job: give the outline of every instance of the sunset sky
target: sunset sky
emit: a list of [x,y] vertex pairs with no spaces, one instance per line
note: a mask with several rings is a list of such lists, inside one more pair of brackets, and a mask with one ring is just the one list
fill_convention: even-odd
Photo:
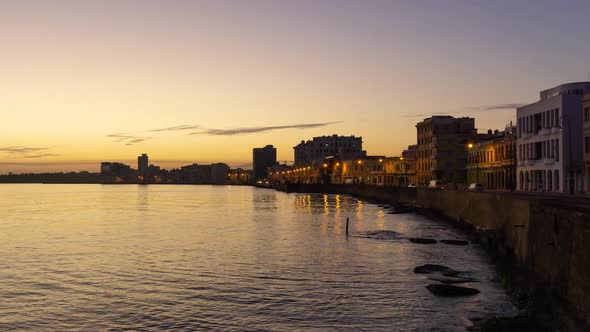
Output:
[[168,168],[192,163],[226,162],[232,166],[250,167],[252,148],[272,144],[277,147],[279,160],[293,160],[293,148],[300,140],[333,133],[362,136],[368,154],[397,155],[416,140],[415,123],[435,113],[475,117],[479,130],[502,128],[515,118],[515,105],[538,100],[538,92],[565,82],[587,80],[590,69],[590,1],[484,1],[470,0],[394,1],[362,0],[232,1],[130,0],[106,1],[0,0],[0,173],[65,170],[98,170],[100,161],[135,162],[137,154],[148,153],[152,162]]

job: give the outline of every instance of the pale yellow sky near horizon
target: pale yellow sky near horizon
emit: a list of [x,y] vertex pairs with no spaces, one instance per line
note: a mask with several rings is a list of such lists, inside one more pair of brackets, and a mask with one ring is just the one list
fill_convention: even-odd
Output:
[[[33,171],[80,170],[98,171],[99,161],[122,161],[134,163],[138,154],[148,153],[152,162],[169,168],[192,162],[222,162],[242,167],[251,163],[252,148],[272,144],[277,147],[279,160],[293,160],[292,147],[303,139],[332,134],[362,136],[369,155],[397,155],[416,140],[415,123],[435,113],[475,117],[479,130],[501,129],[514,118],[514,109],[505,105],[537,100],[538,91],[569,81],[584,80],[582,54],[590,46],[575,44],[576,34],[560,38],[561,48],[544,49],[536,34],[556,35],[540,22],[529,22],[533,27],[510,28],[529,7],[485,4],[466,4],[418,6],[412,2],[370,1],[251,1],[247,4],[222,1],[143,1],[127,0],[114,2],[51,0],[43,1],[25,0],[0,2],[0,173]],[[309,128],[288,128],[230,135],[216,130],[331,123]],[[567,28],[569,16],[554,20],[551,29]],[[199,126],[192,129],[149,131],[178,126]],[[118,142],[113,133],[127,136]],[[578,15],[572,7],[568,15]],[[539,51],[534,59],[526,56]]]

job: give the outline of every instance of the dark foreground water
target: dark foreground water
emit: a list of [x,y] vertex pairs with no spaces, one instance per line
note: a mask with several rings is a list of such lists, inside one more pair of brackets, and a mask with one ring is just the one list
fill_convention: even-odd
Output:
[[[402,237],[429,236],[439,239],[465,237],[460,232],[445,225],[414,214],[392,215],[379,207],[348,196],[291,194],[247,187],[173,186],[31,185],[0,185],[0,330],[69,331],[117,330],[324,331],[464,331],[471,317],[514,312],[510,300],[494,280],[493,267],[478,246],[414,245]],[[412,271],[415,266],[425,263],[440,263],[465,272],[481,281],[467,285],[481,289],[480,295],[458,298],[438,298],[429,293],[425,286],[433,282]],[[376,230],[392,230],[402,234],[400,239],[382,240],[358,237],[345,238],[345,218],[350,216],[351,232],[357,235]]]

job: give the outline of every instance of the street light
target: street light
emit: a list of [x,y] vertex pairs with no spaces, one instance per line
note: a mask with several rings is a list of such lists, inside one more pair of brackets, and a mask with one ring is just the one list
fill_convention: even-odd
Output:
[[[476,183],[479,184],[479,157],[477,151],[475,151],[476,169]],[[473,143],[469,143],[468,146],[469,149],[473,149],[474,148],[474,144]]]

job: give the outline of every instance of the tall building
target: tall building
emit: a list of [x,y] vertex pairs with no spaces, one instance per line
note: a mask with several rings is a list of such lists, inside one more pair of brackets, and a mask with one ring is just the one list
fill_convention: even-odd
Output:
[[567,192],[571,193],[582,190],[583,176],[583,153],[582,144],[578,143],[583,141],[583,96],[585,92],[590,94],[590,82],[578,82],[565,84],[540,92],[540,100],[536,102],[517,109],[518,150],[517,181],[519,191]]
[[149,176],[149,167],[148,158],[147,154],[142,154],[142,155],[138,157],[138,179],[141,183],[141,181],[145,181]]
[[584,116],[584,136],[585,174],[585,189],[586,193],[590,194],[590,94],[587,90],[584,96],[583,106]]
[[302,140],[298,145],[294,147],[294,166],[298,167],[302,166],[306,166],[314,164],[321,164],[325,158],[331,156],[339,160],[363,158],[366,157],[366,151],[362,151],[362,137],[348,136],[339,136],[335,134],[330,136],[325,136],[315,137],[311,140],[305,141]]
[[418,146],[416,152],[416,170],[418,183],[423,185],[428,183],[432,180],[439,180],[445,183],[466,183],[467,147],[470,141],[474,140],[477,134],[475,127],[475,119],[466,117],[456,118],[449,116],[434,116],[424,120],[416,125]]
[[268,145],[262,148],[253,148],[253,164],[254,178],[255,180],[267,178],[268,174],[268,168],[273,166],[277,164],[276,148],[273,147],[273,145]]
[[489,131],[487,135],[478,135],[478,140],[468,145],[469,149],[467,170],[468,174],[468,183],[478,183],[488,190],[496,190],[513,191],[516,187],[516,129],[511,125],[501,132],[497,130],[494,132]]

